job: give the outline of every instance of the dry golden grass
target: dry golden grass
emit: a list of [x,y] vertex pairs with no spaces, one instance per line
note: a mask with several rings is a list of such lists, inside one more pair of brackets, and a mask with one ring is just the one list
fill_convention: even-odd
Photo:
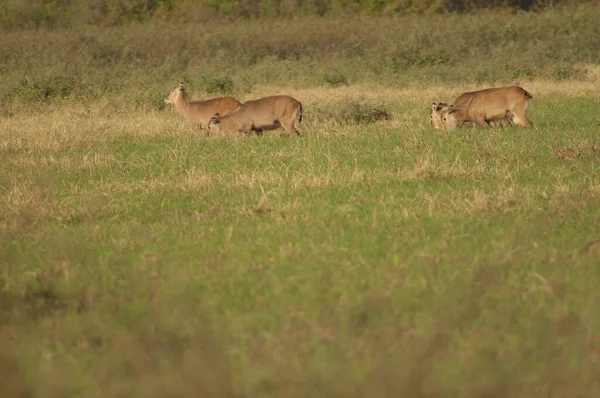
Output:
[[[107,111],[108,103],[89,107],[70,105],[49,107],[39,114],[20,114],[0,120],[0,148],[11,153],[4,164],[14,170],[29,170],[49,168],[58,172],[93,174],[96,170],[129,167],[148,168],[153,161],[145,156],[127,160],[117,152],[97,149],[120,137],[137,140],[169,139],[161,148],[166,162],[180,168],[195,140],[208,140],[206,145],[211,145],[204,131],[193,131],[169,109],[159,112],[148,112],[132,109]],[[394,148],[395,156],[402,157],[423,149],[422,134],[433,134],[427,124],[428,104],[436,99],[450,99],[464,91],[482,88],[475,85],[464,85],[460,88],[443,86],[425,87],[407,87],[401,90],[374,86],[346,86],[334,88],[280,89],[273,87],[259,87],[252,93],[239,99],[246,100],[281,92],[291,95],[303,101],[305,112],[301,130],[315,146],[332,137],[342,137],[346,140],[362,139],[365,133],[362,125],[344,124],[337,120],[329,121],[327,117],[351,102],[360,102],[392,112],[393,120],[377,122],[371,126],[376,131],[405,129],[403,146]],[[333,186],[350,187],[354,184],[380,184],[386,181],[417,181],[453,179],[478,179],[488,175],[509,180],[513,178],[508,166],[513,156],[509,154],[495,156],[493,146],[474,147],[478,164],[472,165],[458,156],[444,161],[431,152],[415,160],[414,168],[393,174],[357,168],[339,167],[335,158],[330,158],[326,173],[315,173],[310,164],[313,151],[304,154],[300,147],[284,148],[269,155],[275,164],[293,156],[308,166],[291,174],[282,174],[280,170],[234,170],[234,187],[247,189],[288,184],[293,191]],[[122,195],[138,191],[149,192],[175,188],[188,192],[196,192],[208,189],[216,182],[223,182],[224,175],[220,171],[206,172],[197,168],[183,168],[177,180],[157,177],[131,182],[112,182],[91,187],[93,194],[103,196]],[[2,205],[16,215],[35,207],[42,218],[57,211],[54,203],[49,203],[37,181],[25,185],[15,174],[12,182],[2,190]],[[585,82],[520,82],[534,95],[533,110],[538,101],[555,101],[577,97],[600,98],[600,80]],[[559,158],[576,159],[590,145],[584,140],[580,149],[558,148],[555,152]],[[220,144],[224,151],[249,141],[233,134]],[[569,192],[561,177],[556,180],[557,192]],[[66,197],[58,208],[71,207],[74,199]],[[481,197],[468,206],[485,208]],[[592,195],[598,190],[592,181],[588,188]],[[257,150],[250,145],[248,149],[251,153]],[[464,204],[457,204],[453,209],[461,208]],[[448,205],[440,207],[446,212]],[[271,137],[279,134],[269,133]]]
[[[122,135],[138,138],[167,137],[188,137],[194,132],[170,109],[150,112],[129,107],[116,108],[108,102],[100,104],[87,105],[75,104],[46,106],[39,112],[26,111],[0,120],[0,148],[58,150],[63,145],[81,145],[100,142]],[[283,88],[272,86],[257,86],[252,93],[238,96],[239,101],[244,101],[279,94],[292,95],[304,104],[304,116],[300,131],[307,130],[309,134],[317,130],[321,136],[343,132],[347,134],[360,134],[361,127],[349,126],[330,116],[351,103],[362,102],[376,108],[388,109],[394,112],[393,120],[382,122],[387,127],[406,127],[416,115],[421,114],[427,120],[429,107],[432,102],[451,101],[463,92],[481,89],[489,86],[473,83],[448,86],[416,84],[400,89],[371,84],[336,87]],[[537,99],[557,100],[577,97],[600,98],[600,66],[587,66],[590,73],[585,81],[518,81],[507,83],[498,83],[490,86],[517,84],[525,88],[535,96],[530,106],[534,107]],[[57,160],[41,159],[40,162],[56,162]],[[100,159],[90,159],[91,162],[104,162]],[[196,132],[200,137],[206,132]],[[109,164],[112,159],[105,159]]]

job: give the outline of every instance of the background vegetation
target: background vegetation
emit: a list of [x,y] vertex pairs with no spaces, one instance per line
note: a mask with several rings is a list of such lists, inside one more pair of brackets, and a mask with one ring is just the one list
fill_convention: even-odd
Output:
[[284,88],[362,84],[377,84],[400,88],[408,85],[453,84],[463,82],[512,84],[524,79],[587,79],[587,66],[600,63],[600,25],[595,17],[600,11],[599,4],[589,4],[578,7],[554,9],[535,14],[502,10],[463,15],[451,14],[420,16],[324,18],[226,23],[156,22],[115,27],[82,26],[49,30],[18,30],[5,33],[0,44],[0,112],[10,113],[27,105],[69,100],[88,102],[108,97],[117,107],[135,105],[152,109],[163,109],[162,97],[180,81],[186,81],[192,95],[204,96],[218,93],[249,94],[257,87],[267,85]]
[[[476,2],[204,2],[44,2],[5,2],[0,5],[3,30],[0,52],[0,397],[480,397],[598,397],[600,392],[600,271],[600,140],[600,32],[598,4],[531,3],[535,12],[516,7],[450,12],[449,4],[482,5]],[[277,131],[246,139],[235,135],[215,140],[190,129],[161,99],[182,80],[196,99],[228,93],[244,100],[285,92],[303,101],[305,112],[298,139],[282,138]],[[517,82],[534,95],[529,114],[537,129],[462,129],[452,134],[430,129],[428,119],[431,101],[450,101],[464,91]]]
[[302,16],[346,16],[356,14],[401,14],[422,13],[467,12],[482,8],[489,9],[541,10],[545,8],[582,3],[576,0],[378,0],[140,0],[4,0],[0,5],[0,27],[7,28],[21,27],[58,26],[71,26],[84,24],[109,25],[156,20],[170,20],[203,22],[213,19],[249,19],[281,17],[288,18]]

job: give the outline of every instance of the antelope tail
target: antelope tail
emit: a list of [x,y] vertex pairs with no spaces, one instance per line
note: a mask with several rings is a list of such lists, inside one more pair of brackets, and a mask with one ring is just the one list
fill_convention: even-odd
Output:
[[298,122],[299,125],[302,121],[302,109],[303,111],[302,105],[300,102],[297,107],[296,118],[296,119]]

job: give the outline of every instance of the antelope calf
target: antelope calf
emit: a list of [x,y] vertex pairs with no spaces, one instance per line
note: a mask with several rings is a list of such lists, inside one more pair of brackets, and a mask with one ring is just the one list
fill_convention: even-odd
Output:
[[[449,106],[445,114],[441,116],[443,125],[446,130],[453,130],[461,126],[468,121],[473,123],[479,126],[483,126],[497,120],[502,121],[508,119],[518,126],[530,127],[532,124],[526,114],[529,102],[533,98],[531,94],[526,91],[522,88],[517,86],[511,86],[509,87],[493,88],[462,94],[453,105]],[[459,98],[464,97],[459,104]]]
[[302,106],[300,102],[289,96],[283,95],[279,95],[248,101],[242,104],[238,110],[228,115],[222,115],[215,113],[208,123],[208,128],[210,135],[217,135],[223,132],[242,132],[248,136],[254,130],[257,134],[261,134],[263,130],[272,130],[282,127],[286,131],[288,135],[300,135],[294,126],[296,122],[300,123],[302,120]]
[[176,112],[186,120],[191,128],[198,128],[202,129],[207,128],[209,120],[217,112],[224,115],[229,114],[237,110],[242,105],[239,101],[232,97],[219,97],[203,101],[196,101],[190,102],[184,86],[182,82],[178,87],[174,88],[164,100],[165,103],[174,105]]
[[443,123],[442,119],[446,114],[448,110],[448,104],[444,103],[432,103],[432,111],[430,116],[430,120],[431,126],[435,128],[435,129],[439,129],[443,128]]

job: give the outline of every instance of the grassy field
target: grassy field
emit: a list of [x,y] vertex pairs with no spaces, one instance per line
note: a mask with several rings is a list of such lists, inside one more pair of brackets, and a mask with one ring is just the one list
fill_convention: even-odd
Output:
[[[594,62],[600,50],[591,49],[580,63],[571,62],[571,43],[598,28],[580,23],[558,41],[555,59],[540,49],[548,44],[546,37],[530,49],[545,68],[530,64],[531,75],[505,67],[498,72],[474,55],[463,60],[448,47],[453,61],[434,76],[436,64],[408,65],[401,72],[377,68],[371,53],[338,48],[334,74],[316,75],[321,50],[297,60],[260,58],[244,73],[246,53],[213,80],[192,79],[192,98],[208,97],[206,87],[217,83],[243,101],[277,93],[291,94],[305,105],[299,138],[284,137],[281,130],[247,138],[232,136],[216,139],[189,129],[183,120],[159,102],[183,75],[194,76],[194,66],[177,69],[173,60],[141,73],[124,60],[112,63],[85,58],[94,47],[63,46],[68,63],[42,66],[31,63],[36,49],[18,46],[34,32],[10,33],[3,42],[6,77],[0,114],[0,397],[594,397],[600,394],[600,71]],[[479,88],[517,82],[534,95],[529,112],[536,129],[464,128],[450,134],[428,127],[430,104]],[[508,15],[490,18],[537,26],[567,25],[567,14],[551,11],[532,17]],[[494,60],[519,60],[510,41],[492,47]],[[80,42],[86,38],[59,30],[39,39]],[[104,48],[121,48],[117,29],[108,31]],[[414,30],[425,32],[432,20],[414,20]],[[485,45],[462,36],[463,49]],[[484,15],[456,21],[485,25]],[[124,35],[142,36],[139,27],[123,28]],[[288,82],[281,70],[301,70]],[[336,21],[318,27],[335,32]],[[259,31],[264,24],[242,26]],[[587,20],[580,10],[573,18]]]
[[[0,301],[4,366],[19,366],[19,379],[9,375],[7,380],[36,396],[249,396],[593,396],[599,392],[599,364],[593,360],[598,345],[600,244],[585,244],[600,237],[600,145],[598,133],[599,86],[532,82],[525,87],[536,95],[529,112],[538,130],[511,129],[463,130],[451,135],[427,127],[428,105],[438,94],[450,99],[455,89],[431,86],[424,91],[355,87],[292,91],[306,106],[300,139],[283,138],[275,131],[262,137],[210,139],[191,131],[173,112],[104,112],[101,105],[88,109],[59,107],[41,115],[26,114],[2,120],[1,224],[3,297]],[[393,119],[365,125],[330,121],[315,113],[321,103],[332,98],[383,104],[393,110]]]

